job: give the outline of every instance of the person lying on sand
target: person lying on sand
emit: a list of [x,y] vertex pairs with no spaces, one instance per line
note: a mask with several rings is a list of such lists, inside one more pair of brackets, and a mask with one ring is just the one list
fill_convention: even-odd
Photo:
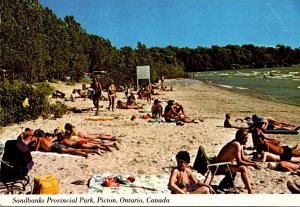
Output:
[[113,147],[118,150],[120,150],[119,149],[116,143],[111,144],[109,143],[105,143],[97,142],[99,143],[89,142],[88,140],[80,138],[81,139],[74,140],[70,138],[65,138],[63,133],[62,132],[58,134],[57,135],[57,140],[59,143],[64,145],[68,147],[76,148],[91,149],[97,149],[111,152],[111,149],[108,147]]
[[177,121],[175,122],[181,121],[187,123],[195,122],[194,121],[194,120],[189,118],[186,114],[185,116],[183,109],[182,105],[181,105],[177,103],[173,100],[169,100],[167,103],[167,106],[165,107],[164,114],[165,120],[166,122],[170,122]]
[[192,173],[191,169],[187,166],[190,162],[190,157],[188,152],[186,151],[181,151],[176,154],[177,167],[173,168],[170,177],[168,185],[168,189],[171,190],[172,195],[173,194],[209,194],[213,192],[215,191],[208,185],[202,182],[197,180]]
[[69,154],[81,156],[86,158],[88,157],[88,153],[100,154],[97,150],[89,149],[77,149],[69,147],[66,147],[65,145],[57,143],[55,143],[51,140],[54,139],[50,136],[46,136],[43,130],[36,130],[35,132],[35,136],[37,139],[37,144],[35,150],[36,151],[38,151],[40,148],[47,152],[55,152],[61,154]]
[[281,161],[277,162],[269,162],[267,166],[268,168],[272,170],[283,171],[285,172],[286,171],[290,172],[297,171],[300,169],[300,165],[299,161],[298,163],[296,163],[285,161]]
[[140,106],[134,104],[130,105],[127,105],[127,103],[123,102],[120,100],[118,100],[117,103],[117,108],[120,109],[140,109],[143,107],[138,107]]
[[[243,149],[243,145],[245,145],[248,139],[248,131],[245,129],[239,129],[236,133],[235,138],[224,146],[219,153],[217,157],[217,163],[220,162],[230,162],[233,164],[230,164],[230,168],[232,172],[240,172],[242,180],[249,194],[250,194],[254,193],[250,184],[249,175],[249,174],[247,166],[252,166],[256,169],[261,169],[261,166],[260,166],[256,163],[248,159],[244,154]],[[218,168],[220,169],[219,173],[228,173],[228,169],[226,168]],[[237,163],[235,165],[234,162],[235,162]]]
[[88,108],[78,109],[77,107],[69,106],[65,105],[65,107],[68,111],[72,111],[74,113],[83,113],[93,111],[93,109],[92,108]]
[[300,128],[299,126],[297,126],[280,121],[277,120],[272,117],[262,117],[256,114],[253,114],[251,118],[249,117],[245,117],[244,120],[240,119],[236,119],[236,121],[240,120],[242,122],[246,122],[248,125],[250,130],[253,127],[257,120],[261,120],[262,119],[266,120],[265,124],[263,127],[264,130],[299,130]]
[[293,153],[292,155],[291,150],[287,150],[282,154],[279,155],[271,153],[272,152],[263,152],[262,161],[262,162],[271,161],[284,161],[284,164],[288,163],[286,162],[293,163],[300,163],[300,157],[298,156],[293,156]]
[[68,138],[73,136],[77,136],[85,139],[92,140],[98,139],[105,140],[117,141],[116,137],[111,133],[107,132],[102,134],[91,134],[87,132],[77,132],[76,128],[71,124],[69,123],[67,123],[64,128],[66,130],[65,132],[65,136]]
[[[298,150],[297,147],[299,145],[297,145],[293,147],[285,146],[281,146],[274,144],[273,144],[269,142],[263,141],[261,142],[264,148],[263,148],[265,156],[269,155],[269,154],[265,152],[267,152],[272,153],[279,156],[280,159],[276,161],[282,160],[285,161],[290,161],[292,158],[293,157],[300,157],[300,152],[299,148]],[[271,154],[270,154],[271,157],[273,155]],[[299,162],[300,160],[300,158],[299,158]],[[265,161],[265,159],[262,160]]]

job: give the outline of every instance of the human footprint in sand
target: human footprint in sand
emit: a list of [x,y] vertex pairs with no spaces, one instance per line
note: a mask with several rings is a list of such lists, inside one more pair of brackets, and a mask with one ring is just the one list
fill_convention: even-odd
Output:
[[57,143],[55,143],[52,141],[53,137],[49,136],[45,136],[45,134],[43,130],[36,130],[34,135],[37,139],[37,143],[36,146],[35,151],[38,151],[41,147],[44,151],[49,152],[55,152],[61,154],[69,154],[81,156],[86,158],[88,157],[88,153],[92,153],[101,155],[101,154],[98,150],[88,149],[79,149],[68,147],[65,146],[65,145]]
[[202,182],[197,180],[193,175],[191,169],[187,166],[190,162],[190,157],[188,152],[186,151],[181,151],[176,154],[177,167],[173,168],[169,181],[168,187],[171,191],[172,194],[209,194],[213,192],[215,191],[208,185]]
[[[217,157],[217,163],[222,162],[231,162],[232,164],[230,164],[230,168],[232,172],[240,172],[242,180],[249,194],[253,194],[252,186],[250,185],[249,174],[247,166],[252,166],[256,169],[261,169],[261,166],[260,166],[256,163],[248,159],[244,154],[243,149],[243,145],[245,145],[248,139],[248,133],[246,129],[239,129],[236,133],[235,138],[224,146],[219,153]],[[220,173],[224,172],[224,174],[229,172],[227,168],[226,169],[222,169],[218,168],[220,169]],[[233,164],[235,162],[237,164]]]
[[108,132],[101,134],[91,134],[87,132],[77,132],[76,128],[71,124],[69,123],[67,123],[64,128],[65,128],[65,137],[70,138],[68,137],[77,136],[86,139],[91,140],[95,140],[99,139],[104,140],[117,141],[119,140],[115,138],[117,137],[112,134],[113,133]]

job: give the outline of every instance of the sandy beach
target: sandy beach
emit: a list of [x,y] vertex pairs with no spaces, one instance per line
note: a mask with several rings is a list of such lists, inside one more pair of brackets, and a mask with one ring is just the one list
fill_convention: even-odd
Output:
[[[144,104],[144,108],[140,110],[123,110],[117,109],[114,113],[105,109],[108,105],[108,101],[102,101],[103,107],[100,112],[100,116],[112,116],[116,119],[109,121],[86,121],[85,117],[94,116],[95,111],[79,114],[71,112],[61,118],[53,120],[39,118],[34,121],[28,121],[2,128],[0,136],[1,140],[15,139],[27,127],[34,129],[41,129],[52,132],[55,128],[68,122],[73,124],[78,130],[93,133],[112,132],[121,140],[119,144],[120,150],[114,150],[101,156],[97,155],[91,155],[86,159],[73,156],[55,156],[47,154],[33,153],[33,157],[35,164],[29,175],[33,177],[50,173],[56,175],[60,181],[60,194],[86,194],[88,190],[87,183],[93,175],[106,172],[128,174],[133,176],[158,174],[159,175],[169,175],[171,169],[175,164],[175,154],[181,150],[187,150],[194,161],[199,145],[203,145],[209,156],[216,155],[225,144],[234,138],[236,129],[223,127],[225,113],[231,113],[231,123],[238,126],[246,126],[245,123],[235,123],[234,119],[249,116],[255,113],[266,117],[270,116],[292,124],[299,125],[300,121],[299,111],[300,107],[286,104],[273,102],[235,93],[194,80],[186,79],[166,80],[166,85],[173,87],[174,91],[161,91],[161,95],[153,96],[153,98],[160,98],[164,107],[168,99],[174,99],[182,104],[186,113],[192,118],[200,120],[200,123],[191,123],[178,126],[174,123],[150,123],[146,120],[138,118],[133,121],[129,119],[134,114],[138,116],[149,114],[151,105],[144,100],[137,99],[138,103]],[[250,168],[250,180],[254,187],[254,191],[259,194],[291,194],[286,185],[287,181],[297,177],[288,172],[278,172],[267,169],[265,164],[263,169],[257,170]],[[300,134],[296,135],[268,135],[272,137],[277,137],[283,144],[292,146],[300,142]],[[93,106],[91,100],[78,98],[75,102],[64,102],[68,105],[84,108]],[[81,84],[71,86],[62,84],[53,84],[57,89],[65,92],[68,98],[74,88],[81,88]],[[247,194],[239,174],[234,181],[239,194]],[[217,176],[212,183],[217,184],[223,176]],[[80,185],[70,184],[77,180],[85,181]],[[124,93],[118,93],[118,99],[124,98]],[[252,146],[251,135],[246,146]],[[252,151],[244,151],[250,154]]]

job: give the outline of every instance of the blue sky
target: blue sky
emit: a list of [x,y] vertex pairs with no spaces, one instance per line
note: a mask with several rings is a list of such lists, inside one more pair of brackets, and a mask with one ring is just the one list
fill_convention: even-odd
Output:
[[207,47],[214,45],[225,46],[229,44],[239,45],[248,44],[253,44],[257,46],[269,46],[274,47],[278,44],[282,44],[296,48],[300,47],[300,0],[40,0],[41,5],[49,7],[57,16],[63,19],[67,15],[73,15],[76,21],[90,34],[94,34],[110,40],[113,46],[119,48],[125,46],[130,46],[136,48],[138,41],[144,44],[148,47],[158,46],[163,47],[170,45],[180,47],[187,47],[194,48],[198,46]]

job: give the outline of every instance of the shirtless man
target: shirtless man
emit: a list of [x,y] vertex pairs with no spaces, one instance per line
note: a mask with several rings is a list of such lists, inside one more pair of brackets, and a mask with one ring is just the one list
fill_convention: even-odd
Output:
[[[249,194],[253,194],[253,191],[251,187],[249,178],[249,174],[247,166],[252,166],[256,169],[261,169],[261,166],[245,157],[243,150],[243,145],[245,145],[247,141],[248,137],[248,132],[244,129],[240,129],[236,132],[235,139],[225,145],[221,150],[217,157],[217,163],[220,162],[229,162],[233,163],[230,166],[232,172],[240,172],[242,180]],[[226,173],[228,173],[227,169],[222,170]]]
[[35,150],[37,152],[40,147],[47,152],[56,152],[60,154],[69,154],[81,156],[87,158],[89,153],[101,154],[96,150],[88,149],[80,149],[70,148],[58,143],[53,143],[52,138],[53,137],[47,136],[46,137],[44,131],[40,130],[36,130],[34,135],[37,139],[37,142]]

